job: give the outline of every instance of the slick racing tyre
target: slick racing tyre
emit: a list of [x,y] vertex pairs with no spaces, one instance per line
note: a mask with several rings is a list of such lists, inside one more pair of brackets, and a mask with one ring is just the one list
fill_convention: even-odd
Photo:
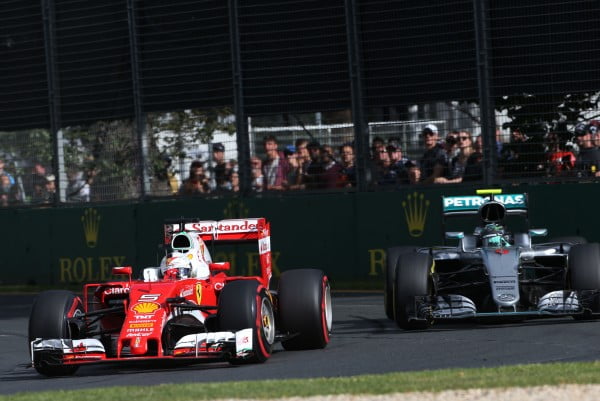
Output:
[[430,295],[430,284],[429,273],[433,263],[431,255],[413,252],[401,254],[398,259],[395,275],[394,296],[394,314],[397,325],[401,328],[410,330],[419,329],[425,329],[429,326],[430,321],[424,317],[418,319],[414,319],[417,314],[415,296],[425,296]]
[[[597,291],[600,290],[600,244],[595,243],[573,245],[568,254],[568,275],[570,282],[571,289],[581,291],[589,290],[591,299],[587,301],[588,312],[583,315],[579,315],[573,316],[577,319],[583,319],[591,317],[589,309],[594,313],[600,313],[600,300]],[[583,302],[585,297],[584,293],[580,293]]]
[[[29,321],[28,334],[28,348],[32,341],[38,338],[47,339],[74,339],[79,338],[78,325],[69,322],[69,318],[84,314],[83,305],[81,299],[71,292],[60,290],[50,290],[42,293],[37,296],[32,307]],[[72,375],[78,368],[78,366],[69,366],[61,365],[57,356],[37,354],[34,361],[34,367],[40,374],[48,376],[61,376]]]
[[282,346],[287,350],[295,350],[324,348],[329,343],[332,324],[332,308],[329,282],[327,277],[321,270],[313,269],[299,269],[282,272],[278,287],[278,299],[279,303],[278,316],[281,331],[290,334],[290,338],[282,341]]
[[229,362],[233,364],[262,363],[270,357],[275,339],[275,321],[272,303],[264,287],[255,280],[240,280],[227,283],[219,296],[217,317],[220,330],[233,332],[243,329],[252,328],[253,332],[252,345],[252,355],[247,358],[231,358]]
[[386,249],[386,268],[384,276],[384,305],[386,316],[390,319],[394,320],[394,306],[393,293],[395,278],[395,272],[398,259],[401,254],[413,252],[415,251],[415,247],[407,246],[398,246]]

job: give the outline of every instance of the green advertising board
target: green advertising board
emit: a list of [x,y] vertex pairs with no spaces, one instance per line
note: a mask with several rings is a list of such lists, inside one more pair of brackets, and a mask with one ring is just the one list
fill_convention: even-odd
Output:
[[[437,245],[443,243],[443,223],[444,199],[475,196],[475,188],[448,186],[412,187],[404,191],[355,193],[306,194],[227,199],[190,198],[117,205],[86,205],[75,207],[36,209],[0,209],[4,230],[0,233],[3,255],[2,284],[47,284],[56,286],[110,280],[112,266],[131,265],[137,273],[145,267],[158,265],[161,255],[159,249],[163,236],[162,225],[165,218],[192,217],[207,220],[246,217],[265,217],[271,223],[274,276],[287,269],[309,267],[325,270],[334,284],[355,282],[367,287],[379,287],[385,262],[385,248],[398,245]],[[528,219],[531,227],[549,229],[549,237],[580,235],[591,241],[599,241],[600,237],[595,227],[594,206],[600,186],[590,183],[522,186],[503,189],[506,194],[528,194]],[[233,247],[213,251],[213,260],[230,260],[234,274],[255,274],[258,270],[258,249]],[[520,202],[519,198],[511,198],[507,202]],[[464,229],[473,229],[470,221]]]

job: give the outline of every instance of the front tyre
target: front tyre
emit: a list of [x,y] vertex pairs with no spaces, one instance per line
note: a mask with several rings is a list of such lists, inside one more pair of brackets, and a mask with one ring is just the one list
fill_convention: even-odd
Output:
[[224,331],[238,331],[243,329],[252,328],[253,333],[252,344],[252,356],[243,359],[237,358],[230,359],[230,364],[263,363],[270,357],[275,339],[275,321],[272,303],[264,287],[254,280],[241,280],[231,282],[225,285],[219,297],[217,317],[219,328]]
[[332,326],[332,309],[330,289],[328,278],[321,270],[313,269],[298,269],[282,272],[279,282],[278,291],[280,329],[290,335],[289,339],[282,341],[282,346],[287,350],[322,349],[329,343]]
[[[29,320],[28,335],[28,348],[32,341],[38,338],[47,339],[74,339],[79,338],[78,326],[70,322],[71,318],[84,314],[83,305],[81,299],[71,292],[62,290],[53,290],[40,293],[37,297],[33,304]],[[68,365],[62,365],[56,356],[45,356],[42,354],[36,356],[34,360],[34,367],[40,374],[48,376],[61,376],[72,375],[78,368],[78,366]]]
[[428,317],[418,316],[418,312],[415,297],[431,295],[429,273],[433,264],[432,256],[428,254],[412,252],[403,254],[399,256],[396,268],[394,292],[394,315],[397,325],[401,328],[409,330],[420,329],[426,329],[430,324]]
[[389,248],[386,251],[386,268],[384,278],[384,307],[386,316],[390,319],[394,320],[394,301],[393,296],[394,292],[395,274],[397,262],[401,254],[414,252],[415,247],[407,246],[399,246],[395,247]]
[[568,254],[568,275],[570,282],[571,289],[579,291],[582,301],[588,296],[591,297],[587,300],[587,312],[582,315],[575,315],[575,319],[584,319],[592,317],[590,312],[595,313],[600,312],[600,300],[597,291],[600,290],[600,244],[596,243],[589,243],[585,244],[578,244],[571,247]]

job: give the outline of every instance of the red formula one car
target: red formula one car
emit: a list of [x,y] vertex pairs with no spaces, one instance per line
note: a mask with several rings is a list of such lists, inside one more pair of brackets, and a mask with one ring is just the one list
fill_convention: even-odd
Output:
[[[164,222],[165,254],[159,267],[144,268],[140,280],[132,279],[132,267],[114,267],[113,274],[126,276],[125,280],[84,285],[82,297],[68,291],[54,290],[41,293],[35,300],[30,317],[28,334],[33,367],[42,375],[52,376],[73,374],[79,366],[94,363],[140,360],[221,360],[236,364],[262,362],[268,359],[275,343],[279,341],[286,350],[325,348],[329,341],[332,322],[330,288],[328,279],[322,271],[314,269],[289,270],[281,273],[276,291],[269,288],[272,273],[270,238],[270,225],[264,218],[205,221],[186,219]],[[261,271],[259,276],[229,276],[230,262],[213,261],[209,249],[219,245],[237,246],[249,242],[257,242]]]

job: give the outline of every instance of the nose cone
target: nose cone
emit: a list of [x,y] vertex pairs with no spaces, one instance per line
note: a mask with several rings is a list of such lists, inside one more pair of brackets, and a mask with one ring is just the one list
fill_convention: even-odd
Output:
[[130,349],[131,354],[136,355],[143,355],[147,353],[148,349],[147,338],[143,337],[136,337],[131,340]]

